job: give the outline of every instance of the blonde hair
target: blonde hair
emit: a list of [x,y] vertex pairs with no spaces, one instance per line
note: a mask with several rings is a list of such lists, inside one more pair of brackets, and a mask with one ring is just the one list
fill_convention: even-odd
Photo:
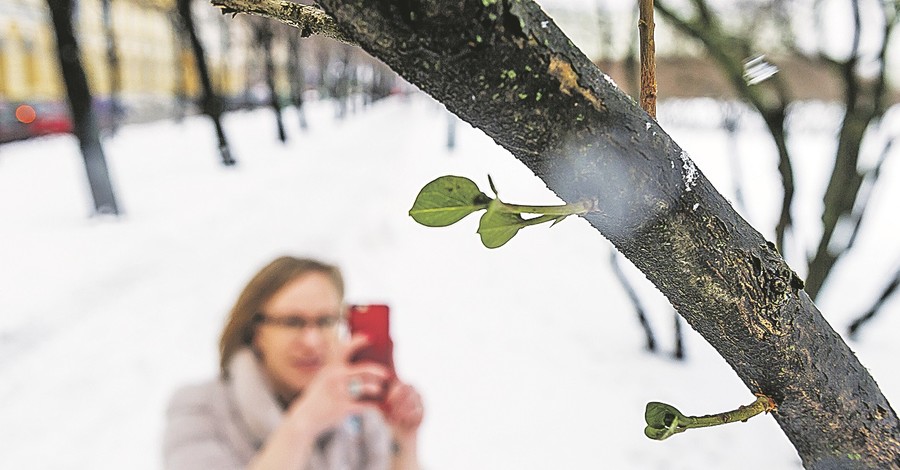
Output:
[[234,354],[242,348],[252,344],[262,307],[270,299],[285,285],[297,278],[310,273],[322,273],[330,278],[342,299],[344,294],[344,285],[342,275],[338,267],[314,259],[283,256],[274,260],[258,272],[246,285],[231,310],[219,343],[220,355],[220,373],[223,378],[227,378],[227,365]]

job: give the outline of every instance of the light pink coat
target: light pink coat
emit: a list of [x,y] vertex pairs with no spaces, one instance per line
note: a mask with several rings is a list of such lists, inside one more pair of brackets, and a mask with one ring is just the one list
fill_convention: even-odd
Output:
[[[229,381],[217,380],[182,388],[173,395],[167,411],[167,423],[163,441],[164,465],[167,470],[235,470],[244,469],[282,419],[283,410],[275,398],[254,355],[248,348],[236,353],[229,365]],[[339,426],[323,434],[317,443],[310,463],[306,469],[284,469],[290,470],[387,470],[390,465],[390,433],[381,415],[376,410],[363,415],[351,417]]]

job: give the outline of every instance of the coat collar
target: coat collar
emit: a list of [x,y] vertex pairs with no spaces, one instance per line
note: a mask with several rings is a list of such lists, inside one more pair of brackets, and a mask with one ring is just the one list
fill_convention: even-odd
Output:
[[234,354],[228,365],[229,380],[228,387],[237,409],[253,438],[260,444],[277,428],[283,418],[283,409],[277,400],[267,377],[253,351],[249,348],[243,348]]

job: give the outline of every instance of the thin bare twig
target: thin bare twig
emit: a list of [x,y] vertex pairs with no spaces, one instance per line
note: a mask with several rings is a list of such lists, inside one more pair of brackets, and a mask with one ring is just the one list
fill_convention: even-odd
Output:
[[640,34],[641,79],[640,96],[640,105],[651,117],[656,118],[657,83],[656,78],[655,50],[654,31],[655,27],[653,11],[654,0],[640,0],[640,15],[638,26]]
[[895,272],[893,278],[885,288],[879,298],[868,311],[853,321],[848,328],[848,335],[856,340],[859,328],[872,319],[876,315],[887,300],[889,298],[897,291],[898,285],[900,285],[900,267]]

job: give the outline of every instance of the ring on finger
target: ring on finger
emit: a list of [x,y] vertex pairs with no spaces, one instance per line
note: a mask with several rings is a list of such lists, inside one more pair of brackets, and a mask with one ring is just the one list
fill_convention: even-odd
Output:
[[362,395],[363,389],[363,383],[361,379],[357,377],[354,377],[350,379],[347,387],[347,391],[350,397],[355,400],[359,399]]

